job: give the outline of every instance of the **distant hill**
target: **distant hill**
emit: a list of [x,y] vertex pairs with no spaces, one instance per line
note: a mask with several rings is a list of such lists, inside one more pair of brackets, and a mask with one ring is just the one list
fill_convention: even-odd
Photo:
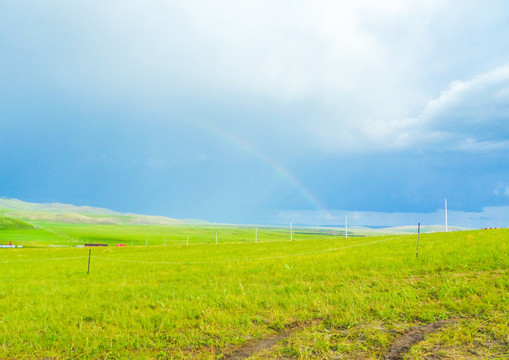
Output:
[[[190,219],[177,219],[161,216],[154,216],[129,213],[123,213],[104,208],[85,206],[77,206],[69,204],[53,203],[31,203],[16,199],[0,198],[0,217],[6,217],[11,220],[3,220],[11,226],[22,226],[23,223],[31,228],[30,222],[42,221],[46,222],[84,224],[122,224],[155,225],[168,226],[173,225],[196,224],[211,224],[206,221]],[[348,226],[349,234],[362,235],[392,235],[417,233],[417,226],[413,225],[411,226],[385,227],[359,226]],[[421,233],[432,232],[445,232],[445,225],[426,225],[421,227]],[[449,226],[448,231],[460,231],[469,229],[459,227]],[[338,228],[343,229],[343,226],[324,226],[316,227],[325,229]],[[21,221],[16,225],[11,221],[16,220]],[[311,226],[301,225],[305,227]]]
[[29,212],[55,212],[70,213],[93,214],[100,214],[104,215],[109,214],[114,215],[121,214],[108,209],[88,206],[77,206],[69,204],[53,203],[34,203],[26,202],[16,199],[0,198],[0,208],[11,210]]
[[108,209],[88,206],[77,206],[69,204],[51,203],[34,203],[26,202],[16,199],[0,198],[0,215],[6,215],[12,219],[19,219],[29,221],[41,221],[71,223],[98,224],[134,224],[157,225],[173,225],[193,223],[205,223],[204,221],[194,220],[182,220],[160,216],[139,215],[137,214],[116,212]]
[[33,227],[32,225],[19,219],[4,216],[0,216],[0,230],[23,229],[32,229]]

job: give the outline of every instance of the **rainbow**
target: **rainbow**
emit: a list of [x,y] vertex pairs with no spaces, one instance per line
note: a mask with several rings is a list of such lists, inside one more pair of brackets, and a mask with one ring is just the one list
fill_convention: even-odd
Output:
[[309,191],[290,171],[263,152],[256,148],[251,144],[240,138],[228,132],[213,125],[202,122],[199,122],[200,128],[207,130],[208,132],[225,140],[237,147],[250,154],[270,168],[282,179],[296,189],[305,200],[317,210],[322,211],[326,211],[325,207],[318,198]]

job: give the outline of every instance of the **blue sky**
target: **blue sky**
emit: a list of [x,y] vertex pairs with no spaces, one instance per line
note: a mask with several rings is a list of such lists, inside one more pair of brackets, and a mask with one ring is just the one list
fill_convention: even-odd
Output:
[[240,1],[50,1],[21,1],[0,3],[0,195],[35,202],[57,202],[106,207],[120,211],[235,223],[273,223],[342,224],[345,212],[361,225],[400,225],[420,219],[438,223],[444,198],[448,199],[454,226],[509,226],[509,8],[506,1]]

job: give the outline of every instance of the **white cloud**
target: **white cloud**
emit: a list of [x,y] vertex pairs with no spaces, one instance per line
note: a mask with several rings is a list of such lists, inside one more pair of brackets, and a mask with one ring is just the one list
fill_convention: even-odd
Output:
[[[74,5],[59,1],[42,5],[28,3],[23,12],[26,27],[19,42],[38,51],[45,51],[40,45],[42,39],[60,39],[47,45],[51,59],[46,65],[54,82],[78,91],[92,90],[103,96],[110,97],[132,95],[143,101],[186,96],[203,97],[258,96],[284,102],[292,102],[312,98],[332,104],[375,93],[370,101],[387,92],[386,86],[399,90],[408,90],[406,82],[412,75],[406,74],[404,81],[397,74],[401,69],[412,67],[413,56],[394,56],[395,47],[390,40],[378,35],[379,26],[398,23],[407,31],[420,27],[433,12],[444,7],[440,1],[421,2],[400,0],[384,1],[335,1],[331,0],[278,2],[268,0],[242,1],[220,0],[216,1],[152,2],[131,0],[107,2],[95,1]],[[52,26],[38,20],[43,16]],[[379,99],[378,106],[386,101]]]
[[[68,93],[104,102],[138,104],[149,108],[169,106],[168,102],[189,102],[199,111],[211,104],[227,108],[241,104],[243,111],[249,113],[252,103],[289,109],[304,107],[308,111],[300,116],[260,116],[249,120],[245,116],[229,117],[207,114],[207,121],[232,129],[254,123],[261,133],[289,131],[301,144],[327,151],[359,151],[404,150],[419,147],[448,148],[473,151],[506,148],[507,121],[508,65],[474,77],[482,69],[486,69],[495,54],[508,55],[499,49],[505,43],[493,37],[505,32],[493,23],[495,33],[485,34],[478,42],[484,44],[491,38],[490,47],[483,48],[484,59],[478,60],[479,46],[456,41],[486,28],[482,11],[501,12],[496,6],[476,6],[450,1],[336,1],[330,0],[279,2],[264,0],[233,1],[229,0],[170,2],[132,0],[110,2],[92,1],[76,5],[60,1],[22,6],[23,30],[9,30],[12,42],[24,47],[22,53],[45,66],[36,66],[53,85]],[[472,80],[455,82],[445,87],[454,77]],[[441,95],[430,101],[441,88],[445,88]],[[474,60],[461,67],[465,58]]]
[[[491,71],[477,76],[470,80],[466,81],[454,81],[440,96],[440,97],[429,102],[423,113],[423,117],[434,119],[439,118],[448,113],[451,109],[460,110],[462,114],[468,112],[470,116],[467,120],[471,122],[480,122],[485,121],[486,115],[499,115],[508,116],[509,112],[508,99],[504,96],[500,96],[509,91],[509,63]],[[482,105],[495,105],[482,111],[471,111],[476,109]]]
[[145,91],[150,95],[178,95],[201,92],[224,96],[239,93],[267,96],[282,101],[297,101],[307,97],[319,97],[331,102],[337,101],[338,92],[358,94],[368,90],[363,85],[376,81],[391,82],[390,74],[383,75],[394,61],[384,44],[367,26],[369,22],[386,21],[429,13],[437,7],[437,2],[427,2],[427,6],[414,1],[395,0],[382,3],[375,1],[334,1],[330,0],[289,2],[220,0],[215,2],[189,1],[181,3],[150,3],[135,1],[111,3],[93,2],[80,13],[60,14],[88,18],[90,22],[88,28],[83,20],[79,21],[80,26],[85,26],[86,32],[77,34],[81,46],[73,48],[71,53],[64,53],[63,62],[55,65],[56,76],[63,78],[69,76],[80,83],[94,80],[103,75],[108,88],[124,92],[130,90],[139,93]]
[[509,196],[509,185],[500,183],[495,189],[494,192],[495,195],[504,196]]
[[507,64],[475,77],[466,81],[454,81],[442,92],[438,98],[430,100],[420,115],[404,119],[367,119],[349,124],[340,123],[334,132],[326,128],[322,138],[329,145],[333,143],[337,151],[352,150],[368,151],[381,150],[429,149],[439,150],[478,151],[497,151],[509,149],[509,97],[504,95],[509,93],[509,64]]
[[470,80],[453,82],[437,99],[430,101],[419,118],[422,122],[421,126],[423,131],[443,133],[445,142],[439,145],[444,148],[471,151],[487,151],[509,149],[509,98],[500,95],[509,91],[509,64],[475,77]]

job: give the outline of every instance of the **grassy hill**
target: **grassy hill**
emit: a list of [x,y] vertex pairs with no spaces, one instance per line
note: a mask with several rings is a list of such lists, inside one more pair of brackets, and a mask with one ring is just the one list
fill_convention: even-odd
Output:
[[4,216],[0,216],[0,230],[14,230],[29,229],[33,229],[32,225],[26,222],[19,219]]
[[4,198],[0,198],[0,208],[16,211],[31,212],[57,212],[70,213],[93,214],[100,214],[104,215],[108,214],[115,215],[120,213],[107,209],[87,206],[77,206],[68,204],[54,203],[31,203],[16,199]]
[[68,204],[52,203],[34,203],[26,202],[16,199],[12,199],[0,198],[0,214],[5,214],[13,218],[31,221],[42,221],[56,223],[83,224],[133,224],[156,225],[170,225],[185,224],[190,222],[199,223],[201,221],[191,220],[181,220],[160,216],[151,216],[116,212],[108,209],[86,206],[77,206]]

